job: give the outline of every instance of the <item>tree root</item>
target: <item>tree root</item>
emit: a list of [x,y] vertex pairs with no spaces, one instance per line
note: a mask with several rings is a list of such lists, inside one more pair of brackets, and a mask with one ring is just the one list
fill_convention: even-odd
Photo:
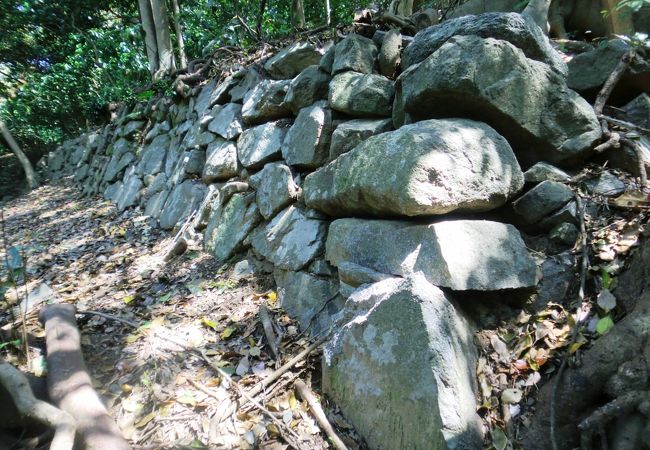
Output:
[[67,412],[35,398],[32,392],[27,379],[24,375],[10,364],[5,362],[0,362],[0,384],[5,387],[18,411],[21,416],[28,419],[32,419],[54,429],[55,433],[50,446],[50,450],[72,450],[74,443],[77,421]]
[[99,396],[92,386],[90,377],[81,352],[80,336],[75,319],[75,306],[68,304],[47,305],[38,316],[46,331],[47,361],[49,370],[48,379],[49,394],[53,402],[76,419],[79,434],[86,449],[99,450],[105,449],[120,450],[130,449],[130,447],[109,415]]

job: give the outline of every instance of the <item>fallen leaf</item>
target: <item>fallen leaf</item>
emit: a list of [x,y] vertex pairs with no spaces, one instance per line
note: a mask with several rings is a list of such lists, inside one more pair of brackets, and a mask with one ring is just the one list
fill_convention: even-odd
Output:
[[612,327],[613,329],[614,323],[611,317],[611,316],[608,315],[598,320],[596,327],[596,331],[601,335],[603,335],[610,331]]
[[508,443],[508,438],[502,430],[498,428],[494,428],[491,433],[492,435],[492,444],[496,450],[505,450]]
[[228,326],[230,327],[226,327],[221,334],[221,339],[225,340],[231,337],[232,335],[237,329],[236,327]]
[[613,310],[616,306],[616,297],[607,289],[602,289],[597,298],[597,305],[601,308],[606,312]]
[[510,388],[504,390],[501,395],[501,401],[506,404],[515,404],[520,402],[524,393],[519,389],[514,388]]
[[217,322],[208,318],[204,316],[201,319],[201,321],[204,325],[213,329],[216,331],[217,327]]

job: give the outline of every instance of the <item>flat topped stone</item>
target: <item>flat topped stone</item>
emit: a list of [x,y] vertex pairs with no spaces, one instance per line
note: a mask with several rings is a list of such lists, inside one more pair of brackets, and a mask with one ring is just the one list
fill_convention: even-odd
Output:
[[318,64],[322,55],[320,51],[316,49],[314,45],[307,42],[296,42],[282,50],[272,57],[265,63],[264,67],[271,76],[277,79],[291,79],[297,75],[308,66]]
[[557,164],[561,163],[570,164],[587,156],[601,136],[601,128],[592,107],[583,98],[567,87],[563,77],[552,71],[548,65],[528,58],[520,49],[505,41],[474,36],[454,36],[421,63],[413,66],[400,75],[396,84],[395,119],[403,115],[413,121],[431,118],[455,116],[484,121],[493,127],[509,141],[523,165],[530,165],[541,160]]
[[459,291],[472,290],[491,291],[534,287],[537,282],[537,268],[515,226],[497,222],[474,220],[449,220],[426,225],[422,225],[399,221],[352,219],[340,219],[331,223],[326,244],[326,259],[335,266],[348,262],[386,274],[404,276],[420,272],[433,284]]
[[282,121],[269,122],[243,131],[238,140],[237,145],[237,153],[240,161],[245,168],[259,168],[265,163],[271,161],[276,160],[281,158],[281,148],[287,133],[291,124],[289,121],[282,120]]
[[507,141],[486,124],[464,119],[449,119],[423,121],[371,137],[327,165],[306,177],[303,188],[305,204],[335,217],[354,215],[371,215],[375,216],[398,215],[415,216],[448,213],[452,211],[484,211],[500,207],[523,187],[523,174]]
[[370,74],[365,74],[349,71],[337,74],[330,83],[328,101],[332,109],[357,117],[387,117],[391,115],[392,105],[395,92],[392,81],[380,75]]
[[332,69],[332,75],[345,71],[353,71],[366,74],[372,74],[375,66],[375,62],[378,54],[378,48],[371,39],[352,33],[336,45]]
[[501,13],[497,12],[477,15],[469,15],[445,21],[440,24],[429,27],[417,33],[412,43],[405,48],[402,58],[402,68],[406,69],[424,60],[438,49],[454,36],[475,36],[483,38],[491,38],[506,41],[523,51],[526,57],[547,64],[557,73],[566,76],[568,69],[558,53],[550,44],[548,39],[534,21],[517,13]]

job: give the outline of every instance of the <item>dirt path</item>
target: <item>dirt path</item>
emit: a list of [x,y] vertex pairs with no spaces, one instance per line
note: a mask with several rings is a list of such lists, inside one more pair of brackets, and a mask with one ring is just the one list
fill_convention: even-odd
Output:
[[[95,315],[78,315],[84,353],[98,390],[107,402],[110,412],[134,448],[287,448],[287,439],[303,449],[330,448],[304,402],[296,399],[292,383],[299,377],[317,389],[319,368],[316,356],[301,362],[257,398],[274,417],[240,401],[234,385],[216,372],[199,354],[203,350],[213,364],[221,368],[245,388],[249,388],[307,346],[308,341],[297,333],[295,323],[275,305],[276,297],[272,280],[268,275],[240,277],[234,276],[232,265],[221,265],[195,248],[168,263],[162,265],[160,255],[170,241],[170,235],[151,227],[147,218],[132,210],[119,214],[111,204],[98,198],[82,198],[72,186],[64,183],[47,185],[27,195],[9,201],[4,205],[5,233],[8,245],[21,249],[27,263],[27,285],[17,293],[20,300],[26,292],[53,290],[48,300],[76,303],[78,310],[104,313],[135,324],[137,328],[120,321]],[[262,303],[270,308],[276,329],[283,337],[280,345],[281,361],[276,362],[266,343],[257,311]],[[37,373],[40,365],[43,333],[36,319],[39,306],[33,305],[27,321],[28,331],[35,337],[31,354]],[[0,323],[13,321],[8,308],[16,302],[16,291],[7,292]],[[329,416],[347,434],[349,428],[337,413]],[[344,436],[350,448],[359,448],[358,439]]]

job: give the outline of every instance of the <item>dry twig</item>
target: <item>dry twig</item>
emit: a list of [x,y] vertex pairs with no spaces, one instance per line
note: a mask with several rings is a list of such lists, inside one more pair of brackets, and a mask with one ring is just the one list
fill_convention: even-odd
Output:
[[332,442],[337,450],[348,450],[347,446],[346,446],[336,433],[326,416],[316,397],[306,384],[301,380],[296,380],[295,385],[296,388],[301,397],[308,403],[312,413],[320,425]]
[[597,116],[601,115],[604,107],[611,93],[618,82],[635,57],[635,53],[633,49],[630,49],[621,59],[604,84],[599,93],[594,104],[594,109]]
[[270,318],[268,308],[262,303],[259,307],[259,313],[260,319],[262,323],[266,338],[270,348],[274,356],[274,359],[279,360],[279,355],[276,342],[276,338]]

